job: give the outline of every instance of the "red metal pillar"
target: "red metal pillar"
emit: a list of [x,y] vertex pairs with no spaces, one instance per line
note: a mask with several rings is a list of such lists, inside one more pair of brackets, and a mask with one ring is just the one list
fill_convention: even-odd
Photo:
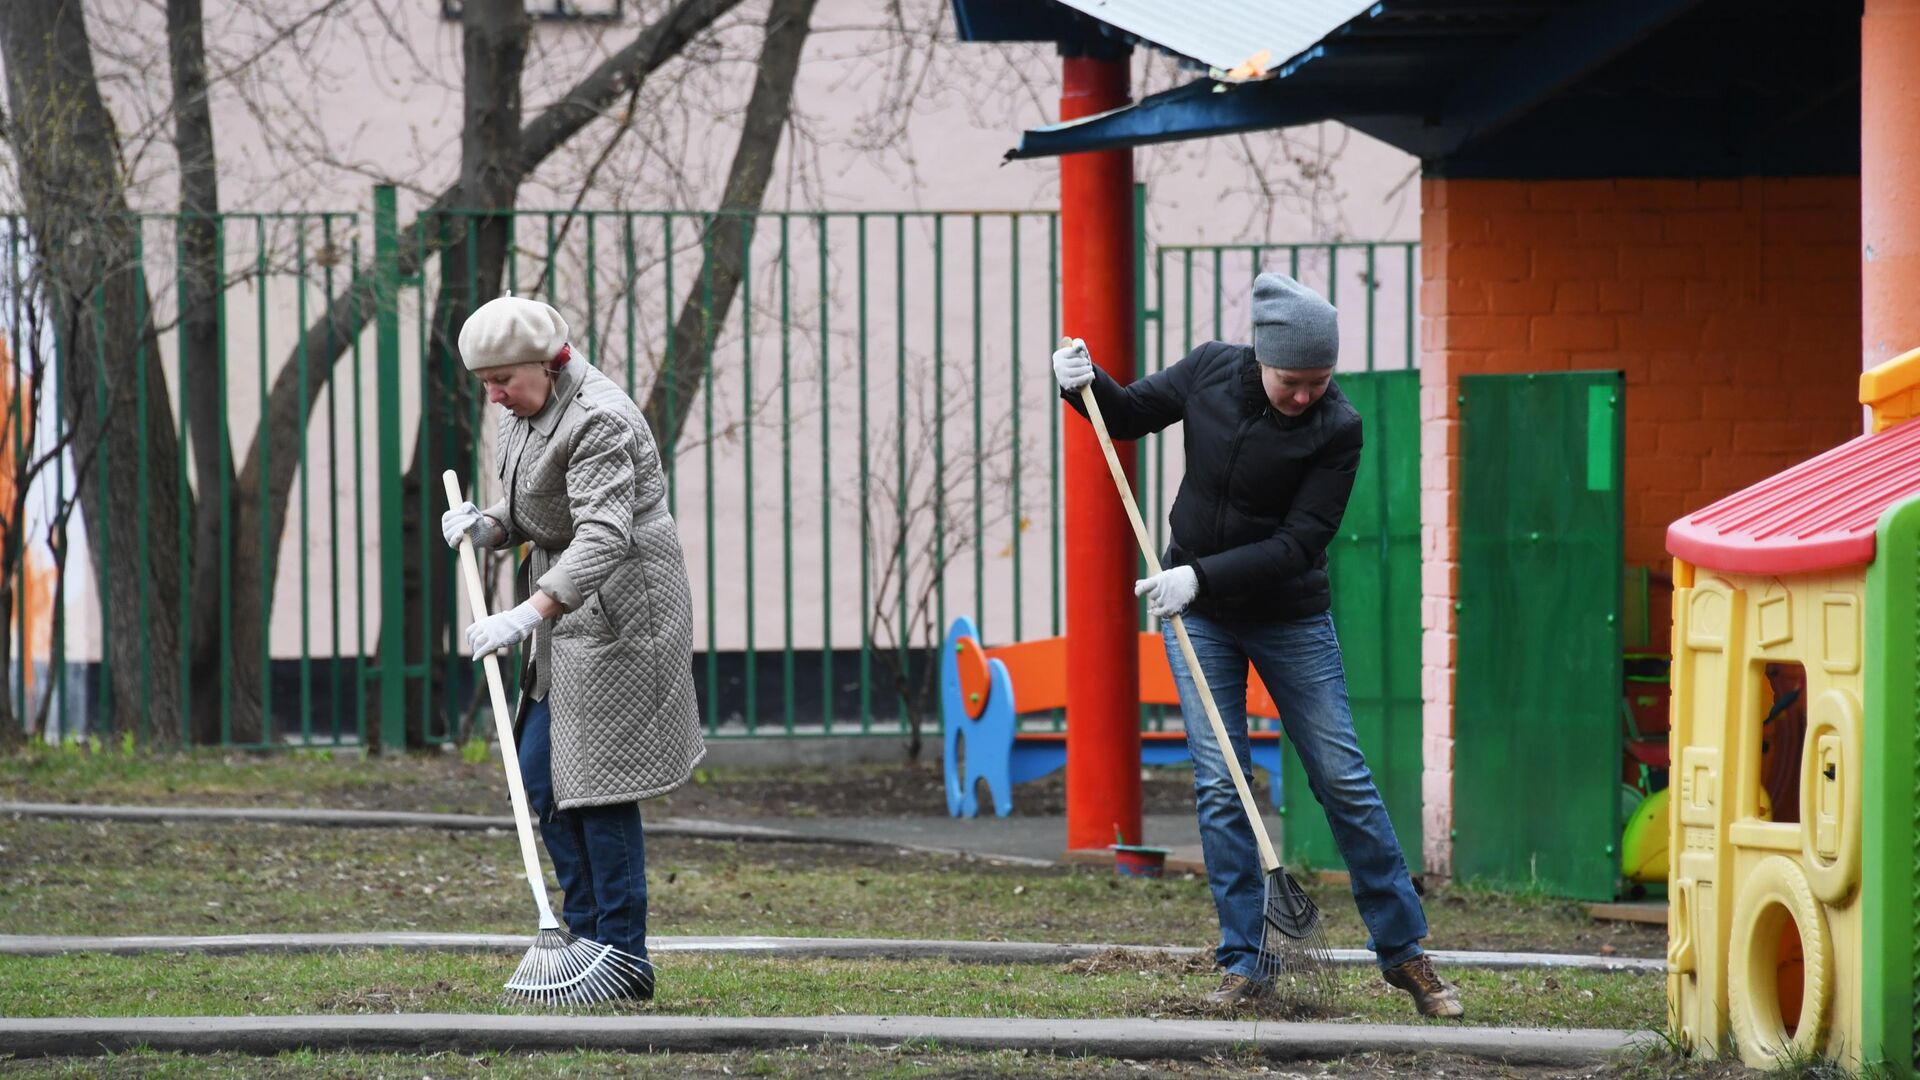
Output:
[[[1136,567],[1136,544],[1092,426],[1068,409],[1064,423],[1066,626],[1071,669],[1067,672],[1067,848],[1102,849],[1121,834],[1129,844],[1142,842],[1136,610],[1131,588]],[[1064,333],[1084,339],[1095,362],[1122,384],[1132,381],[1136,367],[1132,152],[1126,149],[1063,156],[1060,163]],[[1128,102],[1129,60],[1123,51],[1117,58],[1065,57],[1061,117],[1063,121],[1118,107]],[[1117,445],[1122,462],[1132,467],[1131,443]]]
[[1862,24],[1861,87],[1861,149],[1863,368],[1871,367],[1920,345],[1920,229],[1920,189],[1914,182],[1920,175],[1920,78],[1915,75],[1914,58],[1920,55],[1920,0],[1866,0]]

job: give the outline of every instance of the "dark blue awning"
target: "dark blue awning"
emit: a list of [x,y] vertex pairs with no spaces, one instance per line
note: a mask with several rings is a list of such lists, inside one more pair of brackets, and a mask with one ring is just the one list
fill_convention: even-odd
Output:
[[[1599,176],[1857,175],[1860,0],[1381,0],[1267,70],[1260,81],[1231,83],[1207,77],[1108,113],[1028,130],[1007,158],[1032,158],[1331,121],[1342,122],[1420,157],[1429,175],[1541,178]],[[976,32],[1019,33],[1044,29],[1037,20],[1021,26],[1018,13],[1069,19],[1086,41],[1138,42],[1139,33],[1107,25],[1091,30],[1088,15],[1120,0],[1066,4],[1058,0],[954,0]],[[1159,4],[1158,9],[1176,14],[1190,6]],[[987,8],[1006,18],[992,27]]]

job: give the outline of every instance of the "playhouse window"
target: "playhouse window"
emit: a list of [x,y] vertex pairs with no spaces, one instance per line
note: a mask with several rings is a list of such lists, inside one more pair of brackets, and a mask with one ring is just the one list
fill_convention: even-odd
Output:
[[1756,665],[1759,674],[1758,713],[1756,719],[1760,726],[1759,784],[1760,816],[1778,823],[1797,823],[1800,819],[1799,799],[1803,746],[1807,723],[1806,673],[1803,664],[1773,661]]

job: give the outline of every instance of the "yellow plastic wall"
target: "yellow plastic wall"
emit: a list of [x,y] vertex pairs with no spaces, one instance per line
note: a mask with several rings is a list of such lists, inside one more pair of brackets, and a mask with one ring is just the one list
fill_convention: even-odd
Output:
[[[1668,976],[1672,1025],[1686,1045],[1707,1056],[1723,1056],[1735,1047],[1749,1065],[1764,1066],[1781,1061],[1786,1048],[1761,1038],[1737,1037],[1731,1012],[1744,1003],[1750,1017],[1765,987],[1731,986],[1736,913],[1743,891],[1760,897],[1759,869],[1768,859],[1785,858],[1830,894],[1843,885],[1846,894],[1833,903],[1814,897],[1831,950],[1826,1031],[1809,1031],[1811,996],[1804,1003],[1800,1048],[1845,1061],[1855,1057],[1860,1033],[1859,795],[1861,780],[1858,701],[1862,701],[1864,572],[1782,577],[1725,574],[1677,563],[1674,593],[1671,853]],[[1768,661],[1800,663],[1806,671],[1809,724],[1803,759],[1801,823],[1776,823],[1761,818],[1761,724],[1770,696],[1762,671]],[[1836,735],[1820,718],[1842,713],[1853,702],[1851,735]],[[1778,878],[1781,868],[1775,865],[1764,876]]]
[[1862,373],[1859,384],[1859,401],[1871,411],[1869,433],[1876,433],[1898,425],[1920,414],[1920,348],[1895,357]]

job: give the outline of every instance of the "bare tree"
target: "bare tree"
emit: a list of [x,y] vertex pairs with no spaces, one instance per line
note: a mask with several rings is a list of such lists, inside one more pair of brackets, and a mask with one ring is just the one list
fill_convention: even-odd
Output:
[[[498,294],[509,252],[510,218],[524,175],[516,154],[522,107],[521,83],[530,22],[522,0],[468,0],[461,6],[464,71],[461,167],[455,209],[437,224],[446,238],[430,332],[428,372],[413,459],[402,480],[401,504],[409,515],[403,524],[402,568],[406,623],[381,633],[400,632],[409,667],[421,665],[428,678],[472,675],[438,656],[425,655],[428,643],[445,640],[456,587],[452,560],[424,555],[419,530],[432,530],[431,512],[425,521],[414,519],[415,508],[435,505],[440,486],[428,469],[470,459],[478,434],[467,421],[471,387],[455,347],[459,327],[478,305]],[[430,719],[423,716],[405,728],[408,745],[422,745]]]
[[[222,280],[219,182],[211,113],[201,0],[166,0],[168,61],[172,85],[175,148],[180,176],[177,233],[181,261],[179,307],[181,330],[179,371],[195,386],[214,386],[222,374],[220,299],[228,283]],[[250,742],[261,734],[260,702],[251,692],[258,684],[258,650],[240,649],[224,659],[217,651],[221,593],[217,583],[222,561],[218,513],[202,512],[195,514],[191,553],[191,609],[187,614],[190,685],[198,691],[189,707],[192,741],[214,742],[220,737],[221,662],[231,663],[238,716],[229,719],[229,730]],[[234,485],[231,450],[216,394],[182,394],[183,436],[192,443],[196,491],[207,494]],[[203,495],[202,508],[212,500]]]
[[670,456],[685,425],[688,409],[669,413],[669,401],[693,401],[712,362],[712,347],[746,271],[745,256],[755,217],[762,207],[782,133],[788,125],[794,84],[816,0],[775,0],[768,17],[766,43],[718,214],[709,219],[702,237],[703,261],[698,280],[702,286],[691,290],[674,325],[669,364],[660,373],[646,399],[644,412],[660,443]]
[[[72,402],[103,402],[102,410],[131,422],[134,364],[144,362],[149,387],[166,385],[157,350],[137,348],[152,337],[151,298],[136,258],[136,223],[129,212],[121,140],[102,97],[80,0],[16,0],[0,5],[0,61],[5,63],[9,110],[6,134],[30,231],[38,238],[57,319],[76,330],[66,354],[99,361],[69,365],[68,421],[80,434],[79,456],[126,463],[144,452],[152,474],[145,505],[154,520],[178,520],[177,433],[163,393],[148,394],[146,423],[110,423],[89,435]],[[298,441],[345,347],[374,316],[374,277],[363,268],[305,329],[294,349],[310,362],[282,364],[268,397],[260,426],[232,482],[234,535],[262,537],[261,545],[236,545],[232,552],[230,606],[235,666],[257,662],[296,463]],[[141,698],[139,664],[107,664],[113,698],[143,702],[159,731],[178,729],[178,659],[190,643],[193,671],[212,670],[221,662],[210,634],[181,642],[170,619],[140,625],[132,598],[147,578],[156,610],[180,610],[176,568],[182,555],[170,530],[154,530],[146,561],[108,555],[108,527],[87,530],[96,579],[110,603],[102,641],[108,657],[133,656],[145,629],[151,682]],[[740,0],[678,0],[516,132],[502,158],[510,175],[525,176],[735,7]],[[464,185],[446,187],[401,235],[401,273],[412,274],[450,242],[439,224],[463,199]],[[135,469],[104,468],[90,520],[132,522],[141,504]],[[175,48],[177,97],[189,106],[195,95],[194,48]],[[261,734],[260,717],[237,695],[230,731],[242,739]],[[237,456],[219,444],[204,452],[196,441],[196,467],[217,469]],[[191,168],[213,165],[211,138],[191,153]],[[183,107],[184,142],[193,145],[202,128]],[[217,200],[217,190],[198,184],[194,206]],[[210,710],[194,706],[196,730],[206,734]],[[194,13],[184,5],[168,13],[186,24]],[[188,418],[196,440],[210,427]],[[141,429],[148,434],[144,448],[134,442]]]
[[[29,272],[35,261],[29,251],[5,269],[11,306],[16,316],[11,350],[0,341],[0,355],[6,356],[4,403],[0,403],[0,485],[6,498],[0,509],[0,614],[19,613],[20,649],[30,654],[31,629],[27,623],[35,582],[43,576],[53,584],[45,611],[51,617],[63,604],[70,518],[86,490],[87,459],[79,459],[73,490],[48,490],[42,482],[48,472],[70,457],[78,434],[88,433],[87,445],[101,446],[97,430],[110,419],[88,400],[73,403],[79,424],[57,424],[53,433],[42,430],[54,373],[53,327],[46,325],[52,306],[45,293],[46,278]],[[0,749],[18,745],[25,737],[49,733],[50,711],[60,673],[49,664],[37,704],[26,697],[31,675],[23,671],[18,689],[26,711],[16,716],[13,693],[0,691]],[[12,627],[0,627],[0,688],[5,688],[15,663]],[[36,568],[30,553],[44,548],[49,562]],[[41,519],[35,521],[36,492]],[[70,340],[75,327],[64,328]]]
[[[144,418],[133,415],[140,364],[148,387],[165,386],[157,350],[137,347],[151,333],[150,301],[137,259],[136,223],[128,213],[118,135],[101,95],[80,5],[49,0],[20,0],[0,5],[0,58],[5,64],[9,112],[5,132],[51,316],[66,334],[63,379],[62,414],[75,435],[75,457],[100,462],[86,532],[96,580],[107,595],[117,598],[103,629],[109,693],[116,701],[140,701],[140,664],[109,661],[136,655],[143,629],[135,602],[143,578],[150,580],[152,600],[159,610],[176,610],[180,599],[174,569],[181,554],[169,530],[154,530],[147,566],[130,557],[108,558],[112,524],[133,522],[141,504],[137,470],[129,466],[143,453],[171,480],[178,438],[162,393],[148,394]],[[151,668],[150,702],[177,701],[177,638],[168,620],[157,620],[146,637],[160,659]],[[146,494],[146,505],[159,520],[175,520],[175,485],[157,484]],[[87,424],[88,416],[114,416],[115,423]]]
[[[1002,417],[983,433],[980,456],[969,459],[968,468],[979,472],[983,494],[978,503],[967,486],[942,483],[938,430],[943,422],[958,430],[972,404],[958,395],[943,393],[935,379],[927,378],[907,398],[907,409],[875,441],[896,451],[895,469],[871,469],[867,492],[849,491],[846,500],[857,500],[869,541],[870,605],[863,615],[874,655],[908,721],[907,758],[916,761],[923,750],[923,732],[930,724],[938,730],[937,649],[947,630],[940,623],[940,596],[955,562],[983,547],[989,534],[1015,520],[1022,509],[983,493],[1011,491],[1015,456],[1009,417]],[[893,509],[891,513],[872,513],[875,506]]]

